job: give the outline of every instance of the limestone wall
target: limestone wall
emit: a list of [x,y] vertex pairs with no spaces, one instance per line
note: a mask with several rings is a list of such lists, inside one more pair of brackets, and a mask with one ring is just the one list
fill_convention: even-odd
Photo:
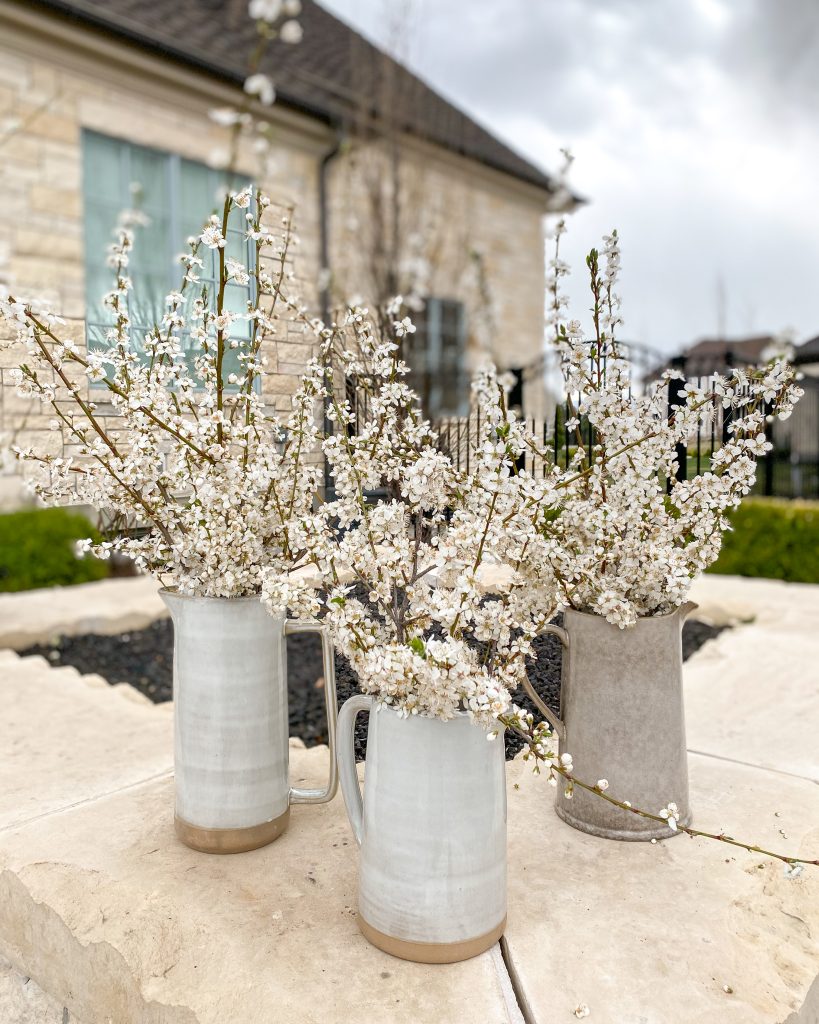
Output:
[[420,293],[465,303],[468,355],[472,368],[487,356],[504,370],[532,363],[544,349],[544,195],[473,162],[419,143],[407,143],[399,153],[397,171],[393,168],[391,154],[376,144],[352,144],[332,166],[331,209],[331,261],[335,299],[344,300],[359,294],[369,303],[384,284],[383,264],[378,263],[379,244],[374,235],[384,234],[380,248],[397,269],[396,287],[405,295],[421,277]]
[[[237,102],[236,90],[164,60],[0,0],[0,181],[4,201],[0,218],[0,285],[21,298],[42,298],[67,321],[64,333],[83,343],[85,307],[82,135],[83,128],[209,164],[226,148],[228,131],[209,120],[208,109]],[[543,261],[542,224],[543,196],[537,190],[455,155],[413,143],[404,158],[409,230],[417,226],[424,257],[431,266],[428,293],[465,302],[470,364],[487,355],[503,367],[523,365],[535,359],[542,347]],[[299,290],[312,311],[319,312],[320,251],[318,198],[320,158],[337,142],[333,131],[321,122],[274,107],[270,113],[275,145],[260,184],[279,202],[294,206],[299,240],[294,264]],[[358,237],[371,212],[357,147],[344,146],[331,165],[329,202],[330,252],[336,298],[367,293],[366,262],[373,257]],[[22,355],[0,329],[0,450],[12,443],[53,447],[60,438],[48,429],[49,411],[15,394],[8,375]],[[302,367],[313,351],[300,329],[283,319],[277,343],[270,347],[263,391],[278,408],[285,408]],[[20,501],[16,463],[7,457],[0,462],[0,506]],[[258,178],[260,157],[249,145],[241,153],[240,170]]]
[[[0,188],[5,198],[0,219],[0,282],[14,297],[43,299],[67,321],[62,333],[84,344],[85,289],[82,193],[82,132],[84,128],[209,164],[226,148],[227,130],[210,121],[207,110],[225,99],[211,94],[195,80],[180,87],[164,87],[145,70],[88,60],[82,52],[22,31],[11,31],[0,44]],[[280,205],[271,214],[279,218],[285,205],[293,205],[299,243],[293,263],[298,289],[312,308],[317,303],[318,239],[317,185],[319,140],[285,125],[262,185]],[[61,435],[48,429],[53,414],[38,403],[16,395],[8,374],[24,355],[0,328],[0,446],[33,444],[50,451],[61,445]],[[277,409],[286,409],[302,368],[314,351],[300,328],[283,317],[275,344],[269,345],[263,392]],[[18,467],[7,451],[0,467],[0,507],[23,501]],[[241,154],[240,170],[255,174],[260,160],[249,148]],[[100,418],[106,422],[108,411],[103,403]],[[203,209],[202,220],[212,211]]]

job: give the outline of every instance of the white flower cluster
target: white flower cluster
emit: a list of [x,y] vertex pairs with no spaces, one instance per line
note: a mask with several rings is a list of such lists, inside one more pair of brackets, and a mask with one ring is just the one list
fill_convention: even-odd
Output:
[[[407,370],[394,341],[378,339],[365,309],[351,308],[342,326],[314,325],[324,343],[324,354],[356,382],[356,402],[331,394],[329,416],[336,428],[323,444],[335,485],[335,499],[326,503],[314,519],[312,536],[306,539],[310,557],[329,585],[324,596],[270,572],[263,591],[270,608],[313,615],[321,611],[337,644],[359,676],[361,689],[405,715],[418,714],[446,719],[463,711],[491,729],[511,705],[511,692],[520,684],[532,640],[555,609],[514,584],[502,595],[484,596],[479,585],[478,571],[505,537],[500,518],[514,506],[515,494],[511,441],[497,439],[507,415],[486,396],[485,440],[476,439],[476,468],[469,476],[456,470],[450,458],[440,451],[434,431],[418,412],[417,398],[405,382]],[[393,330],[396,336],[412,331],[410,320],[396,318]],[[374,503],[372,494],[385,489],[386,499]]]
[[[185,269],[181,288],[166,296],[164,317],[141,339],[130,329],[128,265],[134,234],[124,227],[109,253],[116,284],[104,300],[113,317],[105,348],[86,351],[58,335],[60,320],[35,306],[9,298],[0,302],[0,314],[14,321],[29,353],[18,373],[18,390],[52,408],[56,426],[76,455],[46,455],[26,448],[17,454],[35,466],[35,490],[47,504],[82,502],[99,509],[118,529],[116,538],[93,548],[103,556],[114,547],[186,594],[227,597],[260,593],[262,572],[273,566],[284,572],[297,562],[320,480],[315,455],[320,443],[315,404],[323,391],[323,366],[311,363],[293,399],[290,413],[281,418],[263,404],[260,385],[264,370],[263,340],[273,331],[283,298],[288,253],[293,242],[289,213],[276,234],[265,227],[269,198],[248,188],[225,198],[222,215],[212,218],[180,259]],[[226,256],[225,239],[237,223],[248,242],[248,264]],[[230,308],[229,281],[251,285],[246,310]],[[199,282],[205,256],[217,268],[214,294]]]
[[276,37],[286,44],[293,45],[300,43],[303,37],[303,28],[296,18],[301,12],[301,0],[249,0],[248,11],[250,18],[257,22],[257,30],[262,42],[257,48],[251,63],[251,72],[244,81],[244,90],[248,95],[257,97],[261,105],[270,106],[275,102],[276,95],[274,83],[270,76],[258,70],[265,44]]
[[[673,370],[641,397],[633,390],[628,365],[616,341],[620,303],[615,288],[621,262],[617,232],[605,238],[602,255],[593,249],[588,258],[595,330],[587,338],[579,322],[564,319],[565,300],[559,285],[569,268],[559,259],[559,227],[557,256],[551,263],[550,317],[561,357],[570,414],[566,424],[570,459],[566,470],[550,464],[550,452],[539,451],[535,437],[526,439],[527,447],[548,463],[545,478],[535,481],[524,472],[518,476],[519,510],[508,522],[523,536],[529,530],[524,556],[514,566],[550,599],[556,591],[559,605],[600,615],[624,628],[640,617],[671,612],[685,600],[693,579],[717,558],[730,512],[753,487],[757,459],[771,448],[764,431],[767,417],[787,417],[801,394],[790,366],[779,360],[756,370],[735,370],[727,377],[715,375],[703,385],[675,383]],[[680,479],[678,455],[700,431],[721,428],[726,422],[726,439],[711,456],[709,469],[690,479]],[[669,417],[668,396],[672,382],[682,394]]]

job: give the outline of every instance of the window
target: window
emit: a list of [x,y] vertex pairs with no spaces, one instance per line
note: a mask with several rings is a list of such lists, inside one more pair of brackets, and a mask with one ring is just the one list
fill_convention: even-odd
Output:
[[414,318],[417,333],[408,336],[405,357],[411,369],[410,383],[420,396],[424,413],[431,417],[465,415],[469,406],[469,390],[465,347],[465,311],[462,302],[428,297],[422,313]]
[[[128,298],[133,340],[137,343],[162,315],[166,294],[181,285],[183,270],[176,257],[186,249],[186,238],[200,233],[204,222],[217,207],[217,192],[224,179],[217,171],[174,154],[151,149],[89,131],[83,131],[83,187],[85,230],[86,321],[88,348],[106,347],[106,331],[112,322],[111,313],[102,305],[102,296],[112,289],[113,277],[104,257],[122,210],[137,208],[148,217],[147,225],[137,228],[129,269],[134,288]],[[226,254],[248,264],[253,250],[236,221],[228,233]],[[205,265],[199,276],[213,296],[218,272],[218,254],[204,247],[199,251]],[[233,312],[244,312],[252,295],[250,287],[230,282],[226,290],[226,303]],[[244,321],[236,321],[233,332],[236,338],[246,337],[250,326]]]

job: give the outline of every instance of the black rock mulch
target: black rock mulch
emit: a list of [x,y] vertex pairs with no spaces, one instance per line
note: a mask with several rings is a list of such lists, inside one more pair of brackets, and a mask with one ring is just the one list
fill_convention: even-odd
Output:
[[[172,663],[173,631],[170,619],[163,619],[142,630],[110,636],[90,634],[63,638],[51,645],[36,645],[20,652],[21,656],[42,655],[54,665],[71,665],[84,674],[97,673],[112,683],[128,682],[155,703],[172,700]],[[310,634],[298,634],[288,638],[288,689],[290,735],[301,738],[308,747],[327,740],[320,641]],[[537,657],[529,663],[529,676],[537,693],[552,710],[558,712],[562,648],[557,637],[543,636],[535,642]],[[718,635],[722,629],[694,620],[685,623],[683,630],[683,658],[687,659],[708,640]],[[336,682],[339,707],[358,690],[356,676],[343,656],[336,654]],[[356,724],[355,747],[357,760],[363,760],[366,750],[367,714],[359,716]],[[522,749],[523,741],[512,735],[506,735],[506,756],[509,760]],[[537,710],[525,693],[516,694],[517,703],[536,714]]]

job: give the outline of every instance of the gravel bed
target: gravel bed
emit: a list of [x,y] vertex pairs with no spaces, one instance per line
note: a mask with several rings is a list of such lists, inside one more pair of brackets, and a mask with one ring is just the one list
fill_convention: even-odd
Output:
[[[107,679],[109,683],[128,682],[155,703],[172,700],[172,657],[173,631],[171,619],[162,619],[142,630],[110,636],[91,634],[63,638],[51,645],[37,645],[19,652],[22,656],[42,655],[54,666],[71,665],[84,674],[95,673]],[[321,650],[318,638],[308,634],[297,634],[287,639],[289,668],[288,690],[290,735],[301,738],[308,747],[326,742]],[[537,657],[529,662],[529,676],[536,691],[550,708],[558,712],[562,650],[558,637],[544,635],[535,642]],[[683,626],[683,656],[686,660],[707,641],[720,633],[721,629],[692,619]],[[357,691],[357,679],[345,657],[336,654],[336,678],[339,706]],[[355,740],[356,758],[362,761],[366,750],[367,715],[358,715]],[[509,760],[522,748],[523,742],[514,736],[506,735],[506,755]],[[516,702],[537,714],[528,696],[519,692]]]

